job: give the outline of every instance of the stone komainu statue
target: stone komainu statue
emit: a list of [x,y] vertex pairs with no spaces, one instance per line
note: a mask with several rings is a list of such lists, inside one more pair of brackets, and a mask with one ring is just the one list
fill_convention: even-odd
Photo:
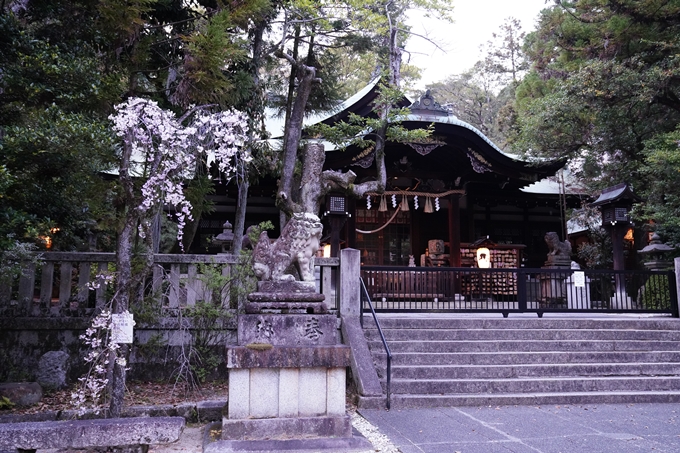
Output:
[[253,253],[254,271],[258,279],[264,281],[290,281],[295,280],[294,276],[284,272],[292,265],[297,265],[302,281],[314,281],[313,258],[319,248],[319,241],[324,227],[316,215],[309,213],[294,214],[285,226],[279,238],[271,244],[266,231],[262,232]]
[[548,257],[556,256],[571,257],[572,248],[570,243],[568,240],[562,241],[559,240],[559,235],[555,232],[547,232],[544,238],[547,245],[549,249]]

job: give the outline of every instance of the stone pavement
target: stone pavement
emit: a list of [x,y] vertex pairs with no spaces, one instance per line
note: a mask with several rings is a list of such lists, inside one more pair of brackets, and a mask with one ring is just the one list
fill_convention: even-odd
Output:
[[359,410],[360,414],[380,429],[402,453],[573,453],[680,452],[680,404],[612,404],[608,405],[557,405],[545,406],[453,407],[424,409],[380,410]]

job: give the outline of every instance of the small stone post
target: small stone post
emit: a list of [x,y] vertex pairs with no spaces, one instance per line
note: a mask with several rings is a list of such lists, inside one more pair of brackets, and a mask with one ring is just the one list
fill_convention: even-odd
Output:
[[355,249],[346,248],[340,251],[340,315],[343,317],[359,318],[361,310],[361,290],[359,278],[360,278],[360,264],[361,260],[360,251]]
[[370,350],[368,348],[364,332],[360,324],[361,308],[360,265],[360,251],[355,249],[347,248],[340,251],[340,306],[341,326],[344,343],[350,346],[352,351],[350,358],[350,364],[353,378],[359,393],[362,397],[382,398],[383,393]]

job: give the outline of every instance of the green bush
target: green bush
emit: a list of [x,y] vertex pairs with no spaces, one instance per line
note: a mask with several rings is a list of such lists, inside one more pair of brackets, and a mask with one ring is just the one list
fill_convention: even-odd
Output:
[[4,396],[0,397],[0,410],[6,410],[10,409],[14,407],[14,403]]
[[644,309],[664,310],[670,308],[670,291],[668,282],[668,278],[664,275],[652,275],[640,290],[639,302]]

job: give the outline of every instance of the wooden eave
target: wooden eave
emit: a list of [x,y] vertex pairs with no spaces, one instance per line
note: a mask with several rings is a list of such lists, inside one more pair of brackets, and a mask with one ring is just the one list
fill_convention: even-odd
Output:
[[604,189],[598,198],[592,204],[592,206],[597,206],[610,205],[615,203],[624,202],[633,203],[642,201],[642,198],[635,194],[627,183],[620,183],[620,184],[610,187]]
[[[375,117],[373,110],[375,101],[379,94],[379,78],[375,78],[364,90],[343,103],[341,110],[321,121],[322,123],[330,125],[343,121],[347,121],[351,113],[355,114],[362,117]],[[411,101],[405,97],[402,97],[395,107],[400,108],[411,106]]]
[[[508,189],[525,187],[547,177],[552,176],[564,165],[564,161],[553,161],[537,163],[529,163],[515,159],[505,154],[474,128],[461,122],[453,117],[454,121],[441,122],[434,118],[413,119],[408,117],[401,124],[408,129],[425,128],[432,124],[434,128],[432,137],[441,144],[424,156],[420,154],[408,144],[389,142],[386,147],[386,165],[390,176],[401,173],[405,176],[424,179],[436,178],[448,181],[461,177],[465,184],[488,183],[504,184]],[[371,175],[370,168],[363,170],[357,166],[357,159],[363,151],[355,147],[349,147],[344,151],[332,151],[327,153],[326,166],[333,169],[350,169],[359,175]],[[397,161],[404,157],[412,164],[407,171],[396,171]]]
[[[537,162],[528,162],[519,160],[507,155],[480,131],[468,123],[460,120],[437,103],[428,91],[417,101],[411,104],[405,97],[398,103],[397,107],[410,106],[412,113],[400,119],[402,126],[411,130],[433,126],[432,140],[441,144],[425,155],[419,154],[412,145],[400,143],[388,143],[386,147],[386,163],[389,175],[394,176],[390,169],[396,160],[406,157],[412,166],[406,171],[399,170],[395,173],[417,178],[438,178],[449,182],[460,177],[466,184],[484,184],[495,183],[508,188],[520,189],[547,177],[552,176],[566,164],[564,160]],[[378,81],[376,78],[370,85],[344,103],[341,110],[321,121],[330,125],[347,119],[351,113],[365,117],[373,115],[373,104],[378,95]],[[370,166],[364,170],[357,166],[358,161],[366,154],[356,147],[349,147],[343,151],[327,151],[326,168],[352,170],[359,175],[371,176]]]

